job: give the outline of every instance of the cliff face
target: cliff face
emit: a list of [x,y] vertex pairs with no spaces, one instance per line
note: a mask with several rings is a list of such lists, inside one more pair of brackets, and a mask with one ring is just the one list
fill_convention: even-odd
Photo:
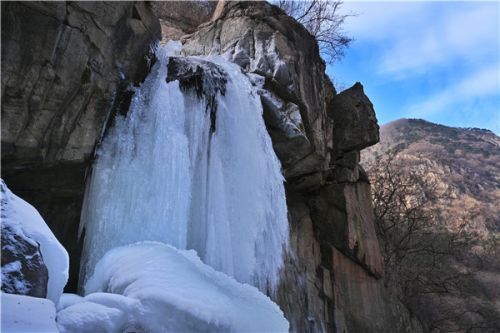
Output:
[[320,56],[316,41],[304,28],[278,9],[265,3],[231,2],[226,4],[215,20],[200,26],[196,32],[183,38],[185,55],[200,55],[221,54],[241,66],[243,71],[259,86],[266,124],[276,152],[282,163],[287,183],[287,199],[291,232],[291,244],[286,260],[281,286],[276,299],[290,322],[292,331],[303,332],[327,331],[332,332],[414,332],[420,329],[405,309],[384,287],[380,279],[383,269],[379,245],[375,234],[369,182],[359,163],[360,150],[378,142],[378,128],[373,107],[359,83],[338,95],[325,72],[325,65]]
[[68,285],[70,289],[76,287],[76,279],[78,274],[79,250],[77,235],[81,204],[83,199],[85,175],[95,144],[99,141],[110,113],[117,112],[132,94],[125,89],[130,83],[137,84],[147,75],[148,67],[145,57],[148,53],[150,44],[161,35],[159,23],[145,3],[118,2],[2,2],[2,63],[1,67],[2,119],[2,176],[13,191],[37,207],[57,236],[68,250],[72,259],[72,280]]
[[[295,332],[417,332],[419,328],[402,305],[385,289],[380,279],[383,271],[380,248],[375,234],[369,182],[359,163],[360,150],[378,141],[378,128],[372,104],[365,95],[360,83],[337,95],[328,77],[315,40],[302,26],[275,7],[263,2],[227,2],[212,21],[191,29],[195,32],[183,38],[183,53],[187,55],[221,54],[239,65],[259,89],[266,124],[285,174],[291,236],[281,285],[275,297]],[[76,236],[87,167],[94,146],[105,126],[108,114],[127,111],[130,94],[123,88],[130,82],[138,83],[146,72],[143,60],[151,40],[159,35],[159,26],[146,4],[120,3],[25,4],[15,3],[2,4],[2,174],[11,188],[37,207],[56,234],[72,254],[73,279],[77,276],[79,254]],[[43,24],[48,30],[38,29]]]
[[218,19],[200,28],[185,40],[183,51],[186,55],[213,54],[223,54],[242,67],[244,71],[254,74],[255,80],[260,80],[264,88],[261,97],[265,111],[265,116],[274,144],[275,150],[283,165],[286,178],[290,179],[308,174],[318,183],[322,181],[322,172],[330,162],[332,123],[325,113],[335,93],[332,85],[324,73],[325,67],[319,55],[318,48],[315,41],[303,27],[274,7],[264,4],[255,5],[249,2],[228,3],[224,8]]

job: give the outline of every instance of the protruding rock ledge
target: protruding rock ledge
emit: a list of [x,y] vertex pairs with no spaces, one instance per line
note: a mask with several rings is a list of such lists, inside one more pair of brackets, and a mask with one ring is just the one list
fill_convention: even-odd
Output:
[[362,84],[358,82],[350,88],[340,93],[334,97],[329,107],[328,114],[334,120],[333,137],[334,147],[336,154],[353,151],[358,151],[375,144],[379,141],[379,129],[373,105],[369,99],[365,94]]
[[227,75],[223,69],[211,62],[199,59],[187,58],[171,57],[168,64],[168,72],[166,80],[168,82],[178,80],[181,90],[185,92],[194,92],[198,98],[204,97],[206,104],[206,112],[210,112],[210,117],[211,121],[210,132],[213,133],[216,128],[217,98],[217,94],[225,95],[227,80]]

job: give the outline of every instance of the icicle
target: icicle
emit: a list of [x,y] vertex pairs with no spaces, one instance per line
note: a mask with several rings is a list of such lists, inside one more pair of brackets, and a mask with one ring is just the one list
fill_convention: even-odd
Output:
[[278,273],[283,261],[282,253],[288,237],[288,224],[283,179],[279,163],[264,124],[260,102],[250,83],[239,67],[220,58],[175,58],[169,63],[172,45],[157,50],[158,60],[145,82],[135,93],[128,116],[117,120],[101,146],[87,189],[82,217],[86,232],[81,272],[82,284],[89,277],[97,261],[111,248],[139,241],[160,241],[182,249],[195,249],[203,261],[214,268],[233,276],[239,281],[254,284],[264,291],[277,285]]

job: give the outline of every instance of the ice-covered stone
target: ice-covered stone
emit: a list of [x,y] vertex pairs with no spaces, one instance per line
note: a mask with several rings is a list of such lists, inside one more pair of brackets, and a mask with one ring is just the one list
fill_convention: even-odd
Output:
[[[2,291],[13,292],[30,295],[33,288],[38,289],[34,296],[45,297],[44,291],[46,290],[46,297],[56,303],[62,293],[68,278],[69,259],[66,251],[58,241],[35,208],[11,192],[1,179],[1,195],[2,253]],[[3,286],[7,283],[12,283],[12,285]],[[48,282],[45,278],[48,273]]]

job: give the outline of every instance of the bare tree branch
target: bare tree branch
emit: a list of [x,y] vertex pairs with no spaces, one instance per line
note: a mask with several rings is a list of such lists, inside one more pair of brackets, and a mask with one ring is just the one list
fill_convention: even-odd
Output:
[[270,1],[282,9],[289,15],[293,17],[307,29],[317,40],[321,51],[324,58],[327,62],[332,63],[340,59],[344,56],[344,50],[352,43],[352,38],[345,35],[343,28],[345,21],[348,17],[355,16],[351,13],[347,14],[340,13],[340,9],[342,5],[343,1],[314,0],[304,1],[281,0],[279,1]]

